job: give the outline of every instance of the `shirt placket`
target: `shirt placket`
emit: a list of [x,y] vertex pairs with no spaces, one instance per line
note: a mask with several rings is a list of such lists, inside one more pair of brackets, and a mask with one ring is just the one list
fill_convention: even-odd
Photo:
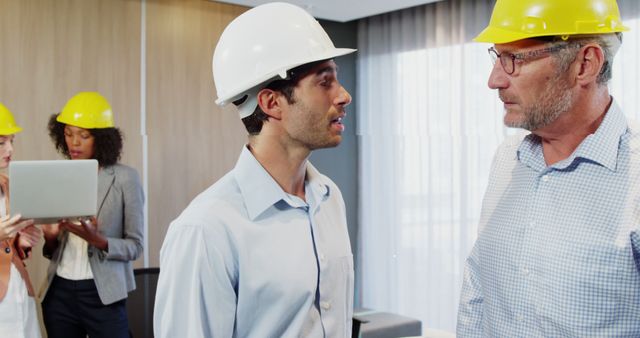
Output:
[[545,212],[550,212],[546,208],[547,200],[550,192],[549,188],[553,170],[549,168],[546,168],[541,171],[535,172],[530,187],[531,190],[525,196],[529,196],[526,202],[527,210],[526,214],[519,258],[517,262],[516,273],[520,291],[521,302],[522,306],[517,310],[516,319],[520,328],[519,332],[527,332],[527,334],[534,336],[539,336],[543,333],[538,331],[539,326],[534,323],[539,316],[541,311],[541,304],[538,291],[541,287],[537,267],[540,253],[539,248],[541,244],[539,236],[545,221]]
[[326,336],[326,328],[324,313],[330,310],[331,306],[331,302],[323,296],[326,294],[322,287],[323,273],[326,269],[326,257],[323,251],[324,247],[321,245],[321,241],[319,239],[319,231],[315,216],[318,208],[316,204],[310,201],[312,203],[305,207],[309,223],[313,244],[314,254],[318,271],[317,276],[318,276],[316,284],[316,294],[314,302],[314,306],[318,309],[322,326],[323,336]]

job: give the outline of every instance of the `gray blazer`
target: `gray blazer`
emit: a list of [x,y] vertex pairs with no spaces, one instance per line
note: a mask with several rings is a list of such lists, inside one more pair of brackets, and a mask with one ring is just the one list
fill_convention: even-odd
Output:
[[[138,173],[134,168],[119,164],[115,164],[101,169],[98,175],[98,211],[97,216],[100,233],[107,237],[108,243],[108,253],[93,246],[88,246],[88,256],[95,283],[102,303],[107,305],[126,298],[128,293],[136,288],[131,261],[135,260],[143,253],[143,214],[144,196]],[[50,258],[50,264],[48,268],[47,281],[40,295],[43,300],[55,275],[67,242],[68,232],[62,230],[58,237],[59,246],[52,252],[43,251],[45,257]]]

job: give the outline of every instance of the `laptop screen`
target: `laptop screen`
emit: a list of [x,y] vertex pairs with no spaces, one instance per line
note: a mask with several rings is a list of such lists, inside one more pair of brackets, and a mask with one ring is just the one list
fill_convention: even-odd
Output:
[[12,161],[9,165],[9,183],[10,211],[12,215],[21,214],[24,219],[33,218],[36,223],[51,223],[63,218],[73,218],[89,216],[95,216],[97,211],[97,184],[98,164],[97,160],[45,160],[43,161]]

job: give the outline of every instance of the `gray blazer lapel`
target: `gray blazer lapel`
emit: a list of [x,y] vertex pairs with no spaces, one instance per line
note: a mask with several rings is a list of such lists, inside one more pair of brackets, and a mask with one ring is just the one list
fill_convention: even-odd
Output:
[[98,209],[96,217],[99,215],[103,205],[104,205],[105,199],[108,193],[114,182],[115,178],[114,171],[113,167],[109,166],[110,167],[102,168],[100,169],[98,175],[98,200],[97,198],[98,205]]

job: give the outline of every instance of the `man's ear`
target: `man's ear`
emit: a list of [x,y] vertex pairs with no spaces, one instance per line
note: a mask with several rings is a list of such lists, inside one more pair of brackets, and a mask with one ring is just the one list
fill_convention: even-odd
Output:
[[601,47],[595,44],[588,44],[582,48],[577,57],[580,64],[580,70],[576,79],[579,84],[584,86],[597,81],[597,78],[605,64],[606,60],[605,59],[604,53]]
[[271,89],[266,88],[258,91],[257,98],[258,104],[262,111],[271,118],[277,119],[281,119],[282,112],[281,107],[280,93]]

